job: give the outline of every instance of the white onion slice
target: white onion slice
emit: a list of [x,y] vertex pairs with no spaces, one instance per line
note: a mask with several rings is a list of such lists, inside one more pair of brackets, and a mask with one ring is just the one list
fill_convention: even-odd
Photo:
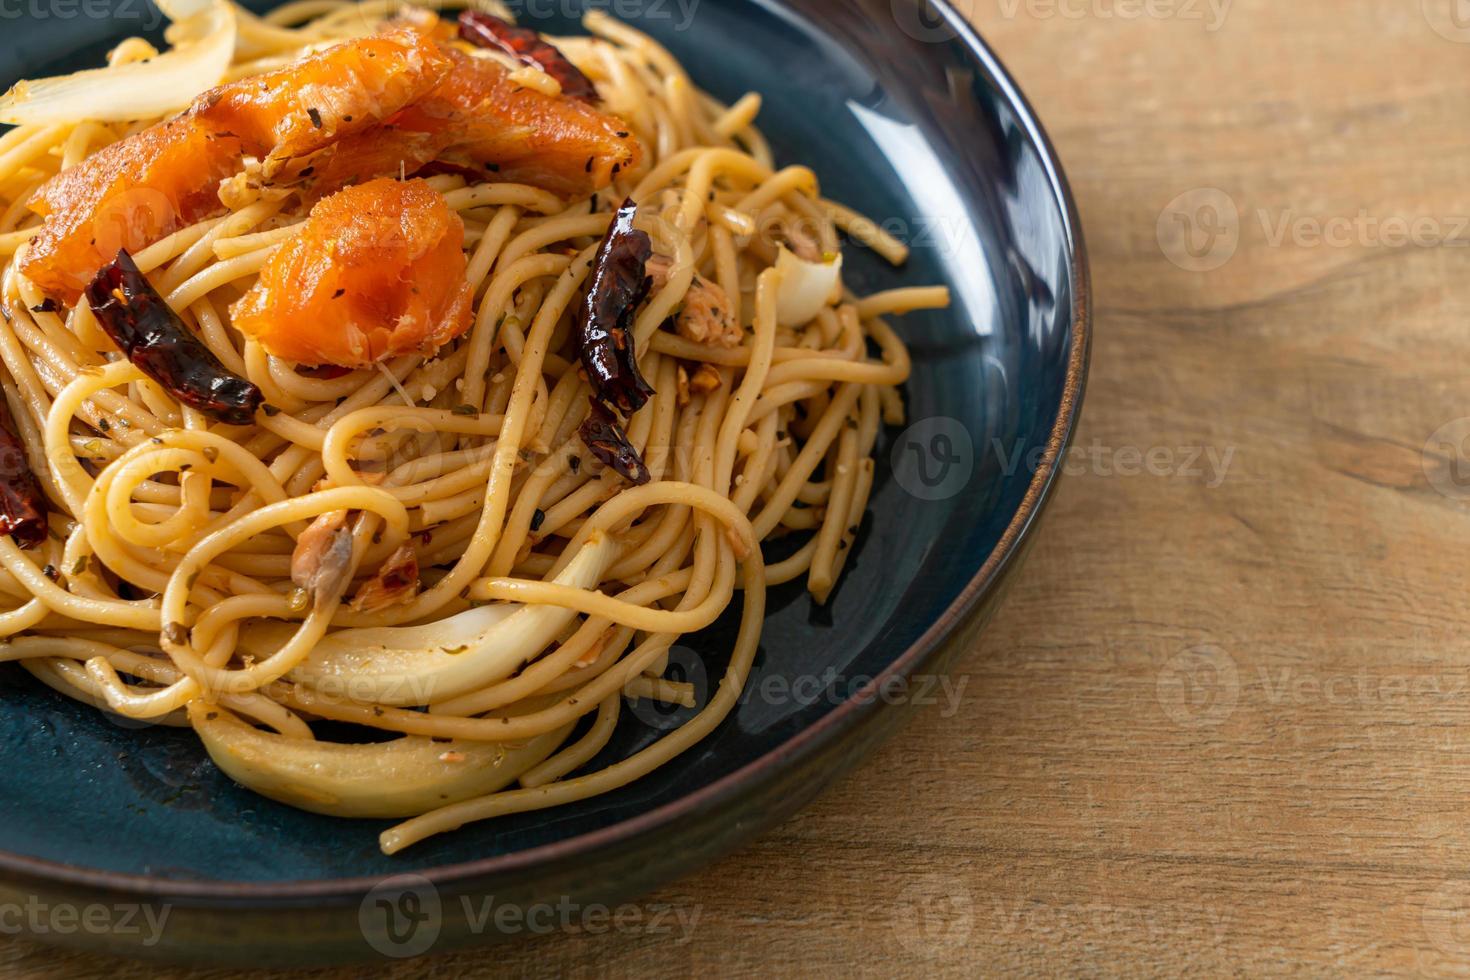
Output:
[[384,743],[352,744],[296,739],[256,729],[220,707],[196,700],[187,705],[189,718],[214,763],[233,780],[262,795],[307,811],[349,818],[402,818],[500,790],[552,754],[570,733],[570,724],[520,744],[456,741],[438,742],[426,736],[406,736]]
[[159,5],[176,21],[169,33],[183,39],[183,43],[147,61],[79,71],[68,75],[20,81],[0,98],[0,122],[20,125],[71,123],[87,120],[109,122],[145,119],[168,114],[185,107],[194,96],[218,84],[232,60],[236,38],[236,24],[232,5],[225,0],[164,0]]
[[[575,611],[557,606],[507,602],[475,608],[424,626],[351,628],[324,637],[288,678],[320,693],[387,705],[425,705],[455,697],[509,677],[528,659],[539,655],[576,616]],[[594,589],[619,550],[608,534],[596,530],[553,582],[578,589]],[[262,659],[277,650],[295,633],[296,625],[261,622],[241,631],[240,647]]]
[[832,261],[812,262],[801,259],[784,246],[780,246],[775,267],[780,277],[777,293],[777,325],[784,327],[799,327],[811,322],[821,310],[831,305],[840,298],[842,257],[839,253]]

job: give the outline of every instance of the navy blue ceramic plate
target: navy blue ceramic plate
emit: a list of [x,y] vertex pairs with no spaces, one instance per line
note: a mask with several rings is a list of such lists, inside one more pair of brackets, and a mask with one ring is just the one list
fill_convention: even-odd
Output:
[[[187,958],[253,962],[343,960],[383,951],[364,937],[365,894],[384,876],[412,872],[411,888],[431,889],[441,910],[436,949],[473,939],[456,896],[494,893],[499,901],[611,901],[699,866],[790,813],[897,724],[911,698],[892,696],[905,676],[936,671],[975,634],[1035,525],[1079,409],[1088,342],[1087,276],[1077,219],[1061,170],[1036,120],[993,56],[953,10],[928,0],[622,0],[613,8],[670,47],[702,86],[728,102],[751,89],[766,96],[760,123],[783,162],[806,162],[822,177],[824,193],[879,220],[914,247],[908,267],[895,271],[857,246],[848,247],[849,279],[859,293],[906,284],[948,283],[956,301],[948,312],[912,314],[898,321],[917,366],[906,393],[911,429],[885,433],[873,500],[845,578],[829,608],[815,609],[798,583],[775,590],[756,668],[739,709],[707,741],[635,785],[579,804],[472,825],[389,859],[378,852],[379,823],[337,820],[290,809],[239,788],[213,767],[191,734],[159,728],[126,728],[49,692],[12,664],[0,669],[0,901],[150,901],[171,911],[155,951]],[[138,0],[116,0],[111,18],[62,17],[42,3],[0,31],[0,74],[4,81],[95,64],[117,38],[154,29],[158,16]],[[718,679],[739,613],[735,607],[725,621],[688,641],[676,661]],[[584,4],[563,0],[516,9],[525,22],[560,33],[577,30],[572,16],[536,17],[548,7],[571,13]],[[627,712],[609,753],[624,756],[659,733]],[[140,941],[114,930],[70,937],[115,949]],[[888,697],[872,697],[868,683],[887,686]]]

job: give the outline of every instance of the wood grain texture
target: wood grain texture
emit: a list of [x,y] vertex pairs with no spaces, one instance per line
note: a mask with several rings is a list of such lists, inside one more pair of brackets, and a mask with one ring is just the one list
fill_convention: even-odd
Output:
[[[699,915],[690,939],[638,929],[597,936],[564,934],[390,968],[386,976],[537,974],[659,976],[707,970],[757,978],[796,966],[821,975],[1088,973],[1470,974],[1470,646],[1464,572],[1470,526],[1460,482],[1466,430],[1435,431],[1470,412],[1470,126],[1470,48],[1432,29],[1447,0],[1235,0],[1220,24],[1207,3],[1162,5],[1131,19],[1127,0],[1059,0],[997,0],[961,0],[1045,119],[1076,189],[1091,251],[1097,312],[1092,374],[1078,446],[1033,552],[982,644],[957,667],[965,698],[956,717],[929,707],[900,738],[800,816],[737,855],[640,903]],[[1188,271],[1169,259],[1183,228],[1165,209],[1182,193],[1213,188],[1239,213],[1234,257],[1212,272]],[[0,973],[17,978],[181,976],[11,940],[0,944]]]

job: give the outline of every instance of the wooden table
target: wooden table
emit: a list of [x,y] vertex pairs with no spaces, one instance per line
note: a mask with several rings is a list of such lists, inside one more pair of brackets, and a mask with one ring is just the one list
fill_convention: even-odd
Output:
[[[928,708],[898,740],[800,816],[736,856],[639,903],[645,925],[607,935],[553,935],[508,947],[398,966],[395,977],[553,971],[651,976],[714,968],[761,977],[800,965],[823,974],[1075,972],[1470,972],[1470,600],[1465,599],[1470,538],[1470,289],[1470,30],[1457,31],[1442,0],[1235,0],[1221,24],[1204,0],[1157,1],[1134,18],[1132,0],[967,0],[973,16],[1048,124],[1076,188],[1092,254],[1097,313],[1091,381],[1076,453],[1029,561],[980,647],[957,667],[965,698],[956,717]],[[0,945],[0,973],[21,978],[182,976],[12,941]],[[646,928],[660,904],[698,917],[689,941]]]

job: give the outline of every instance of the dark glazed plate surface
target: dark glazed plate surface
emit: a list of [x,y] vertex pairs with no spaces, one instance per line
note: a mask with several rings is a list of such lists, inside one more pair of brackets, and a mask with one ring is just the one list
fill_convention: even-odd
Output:
[[[775,769],[794,766],[886,704],[847,698],[866,679],[919,670],[995,588],[1038,514],[1054,474],[1049,459],[1063,449],[1078,410],[1087,349],[1086,273],[1075,215],[1059,168],[1029,111],[991,56],[953,13],[916,0],[647,0],[636,23],[669,46],[701,85],[726,101],[754,89],[766,97],[760,122],[783,163],[807,163],[822,177],[824,193],[885,223],[915,246],[909,266],[894,271],[856,245],[847,249],[850,281],[861,292],[908,284],[947,283],[956,302],[949,312],[913,314],[897,321],[917,364],[906,393],[911,431],[885,433],[873,502],[846,577],[828,610],[814,610],[799,584],[773,590],[760,658],[741,705],[716,733],[674,763],[622,791],[575,805],[473,825],[389,859],[377,852],[378,822],[350,822],[306,814],[255,796],[216,772],[190,734],[159,728],[128,728],[52,694],[12,664],[0,667],[0,878],[227,899],[258,907],[313,892],[347,897],[366,887],[346,880],[428,868],[449,880],[532,866],[543,856],[594,855],[622,840],[635,817],[645,829],[722,806]],[[152,10],[132,3],[112,19],[8,19],[0,43],[3,80],[97,63],[110,43],[153,26]],[[734,610],[715,628],[687,640],[676,658],[719,679],[737,618]],[[621,755],[648,742],[657,732],[628,713],[609,752]],[[811,684],[785,695],[800,676],[836,681],[815,696]],[[664,854],[665,875],[689,869],[679,854]],[[570,21],[528,19],[551,30],[575,30]]]

